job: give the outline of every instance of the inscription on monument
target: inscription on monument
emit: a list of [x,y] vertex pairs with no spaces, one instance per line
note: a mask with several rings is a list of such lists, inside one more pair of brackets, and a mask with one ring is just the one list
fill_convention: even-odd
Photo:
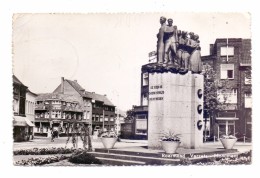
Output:
[[[149,101],[163,100],[163,96],[164,92],[162,89],[163,89],[163,86],[161,85],[156,85],[154,86],[150,86],[149,99]],[[157,96],[154,96],[155,95]]]

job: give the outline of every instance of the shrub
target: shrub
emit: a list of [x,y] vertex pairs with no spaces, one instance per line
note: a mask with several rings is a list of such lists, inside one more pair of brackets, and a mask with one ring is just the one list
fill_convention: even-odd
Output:
[[102,162],[96,158],[94,158],[96,157],[90,154],[85,151],[81,151],[83,152],[78,152],[73,154],[69,159],[69,163],[70,162],[77,164],[102,164]]
[[58,154],[67,154],[72,153],[76,150],[72,148],[64,148],[60,147],[60,148],[53,147],[51,148],[41,148],[25,149],[17,150],[13,152],[15,156],[16,155],[41,155]]
[[31,158],[27,160],[23,160],[19,161],[16,162],[15,165],[19,165],[34,166],[48,164],[61,161],[62,160],[67,159],[68,157],[63,155],[61,156],[53,156],[45,158]]

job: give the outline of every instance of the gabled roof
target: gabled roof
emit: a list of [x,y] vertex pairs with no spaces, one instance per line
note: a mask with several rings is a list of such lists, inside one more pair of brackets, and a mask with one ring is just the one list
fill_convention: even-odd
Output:
[[79,94],[83,97],[89,98],[94,100],[99,101],[104,103],[104,105],[113,106],[115,105],[105,96],[107,95],[103,95],[92,92],[85,91],[85,89],[80,85],[79,85],[77,81],[74,81],[66,79],[65,81],[67,81]]
[[32,94],[33,95],[37,96],[37,94],[32,92],[27,88],[26,92],[27,90],[27,92]]
[[82,96],[84,96],[84,93],[85,89],[79,85],[76,81],[72,81],[67,79],[64,81],[67,81],[78,93]]
[[25,86],[14,74],[13,76],[13,83],[19,84],[24,86],[26,87],[28,86]]

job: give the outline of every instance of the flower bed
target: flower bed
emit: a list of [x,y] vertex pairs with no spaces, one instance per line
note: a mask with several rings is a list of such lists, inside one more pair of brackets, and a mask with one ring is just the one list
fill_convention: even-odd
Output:
[[43,165],[52,163],[61,161],[62,160],[66,159],[69,157],[67,156],[62,155],[60,156],[52,156],[45,158],[31,158],[27,160],[23,160],[15,162],[15,165],[24,166],[30,166]]
[[[92,155],[81,149],[76,149],[70,148],[72,149],[64,148],[56,148],[52,147],[54,148],[36,148],[25,150],[26,149],[14,151],[14,157],[17,161],[13,164],[16,165],[21,165],[30,166],[43,165],[62,161],[63,160],[68,159],[69,162],[76,164],[102,164],[101,162]],[[70,155],[63,155],[65,154],[69,154]]]
[[[246,165],[251,164],[251,151],[243,153],[242,153],[236,156],[232,155],[220,158],[219,157],[213,158],[209,158],[205,160],[207,161],[201,162],[196,162],[195,165]],[[181,165],[188,165],[195,164],[190,161],[191,160],[186,159],[182,161]]]
[[81,152],[74,153],[69,159],[69,162],[77,164],[102,164],[102,162],[96,158],[94,158],[96,157],[90,154],[85,151]]
[[25,149],[17,150],[12,153],[15,155],[43,155],[60,154],[67,154],[75,152],[75,149],[71,148],[61,148],[63,147],[59,148],[53,147],[51,148],[41,148]]

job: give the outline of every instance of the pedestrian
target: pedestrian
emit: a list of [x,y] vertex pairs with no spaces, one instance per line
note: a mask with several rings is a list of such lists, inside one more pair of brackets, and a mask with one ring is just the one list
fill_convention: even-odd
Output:
[[54,142],[54,133],[52,128],[51,133],[51,142]]

